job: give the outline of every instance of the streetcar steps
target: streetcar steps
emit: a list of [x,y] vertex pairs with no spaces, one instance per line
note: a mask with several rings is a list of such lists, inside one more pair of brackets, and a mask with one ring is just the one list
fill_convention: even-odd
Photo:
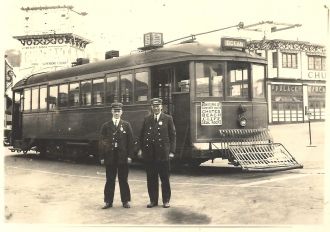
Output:
[[229,149],[235,161],[241,166],[243,171],[249,171],[264,172],[275,171],[286,170],[290,169],[303,168],[303,165],[299,164],[295,159],[284,146],[280,143],[268,143],[266,144],[253,144],[245,145],[241,144],[237,145],[229,145]]

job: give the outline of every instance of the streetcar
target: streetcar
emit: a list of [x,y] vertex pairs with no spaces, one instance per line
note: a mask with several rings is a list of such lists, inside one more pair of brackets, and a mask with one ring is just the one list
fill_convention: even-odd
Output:
[[91,63],[79,58],[73,67],[61,70],[33,75],[18,82],[13,88],[12,135],[11,139],[12,151],[21,151],[25,153],[32,149],[40,153],[63,157],[72,157],[93,156],[98,158],[98,148],[99,132],[102,124],[111,119],[111,103],[120,102],[124,105],[122,118],[131,123],[135,139],[135,155],[129,158],[138,162],[139,137],[144,117],[150,113],[150,99],[157,97],[163,99],[163,111],[172,115],[176,128],[177,138],[177,147],[173,162],[197,166],[206,161],[219,158],[228,160],[228,163],[240,167],[244,170],[272,170],[302,167],[281,144],[274,143],[268,130],[266,91],[266,59],[246,50],[247,40],[227,37],[219,39],[219,44],[203,44],[194,39],[171,45],[163,45],[161,33],[149,33],[144,35],[145,45],[137,52],[119,57],[117,51],[106,52],[106,60]]

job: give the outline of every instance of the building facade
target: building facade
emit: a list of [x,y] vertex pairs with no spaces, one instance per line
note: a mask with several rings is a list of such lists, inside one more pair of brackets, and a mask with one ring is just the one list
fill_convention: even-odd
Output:
[[248,45],[249,50],[254,52],[268,59],[267,80],[266,84],[267,88],[267,98],[269,105],[268,113],[269,123],[275,124],[280,123],[294,123],[305,122],[309,120],[314,121],[325,120],[326,81],[326,51],[324,46],[308,43],[310,42],[282,40],[277,39],[273,40],[266,40],[250,41]]
[[73,6],[47,6],[45,7],[33,7],[21,8],[25,14],[24,35],[14,36],[21,44],[21,58],[20,75],[25,76],[40,72],[45,72],[70,67],[77,58],[82,58],[86,57],[85,51],[86,45],[92,42],[82,36],[76,34],[75,25],[82,23],[82,17],[88,13],[82,12],[77,12],[73,10]]

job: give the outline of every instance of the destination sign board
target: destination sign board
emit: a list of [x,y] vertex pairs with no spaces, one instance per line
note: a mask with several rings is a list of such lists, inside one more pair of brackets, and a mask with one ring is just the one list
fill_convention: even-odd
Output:
[[154,46],[162,46],[163,44],[163,34],[161,33],[152,32],[144,34],[144,45],[145,47]]
[[233,38],[221,38],[221,44],[222,48],[228,48],[226,49],[237,48],[242,49],[246,48],[247,44],[247,41],[245,39]]

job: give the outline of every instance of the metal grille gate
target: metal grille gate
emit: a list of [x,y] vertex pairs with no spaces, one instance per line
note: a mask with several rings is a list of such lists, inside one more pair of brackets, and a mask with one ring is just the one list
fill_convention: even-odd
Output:
[[263,172],[270,171],[286,170],[291,169],[300,168],[304,167],[295,160],[295,159],[285,148],[281,143],[269,143],[267,144],[253,144],[245,145],[241,144],[237,145],[229,145],[229,149],[236,162],[241,166],[243,171],[259,171]]

